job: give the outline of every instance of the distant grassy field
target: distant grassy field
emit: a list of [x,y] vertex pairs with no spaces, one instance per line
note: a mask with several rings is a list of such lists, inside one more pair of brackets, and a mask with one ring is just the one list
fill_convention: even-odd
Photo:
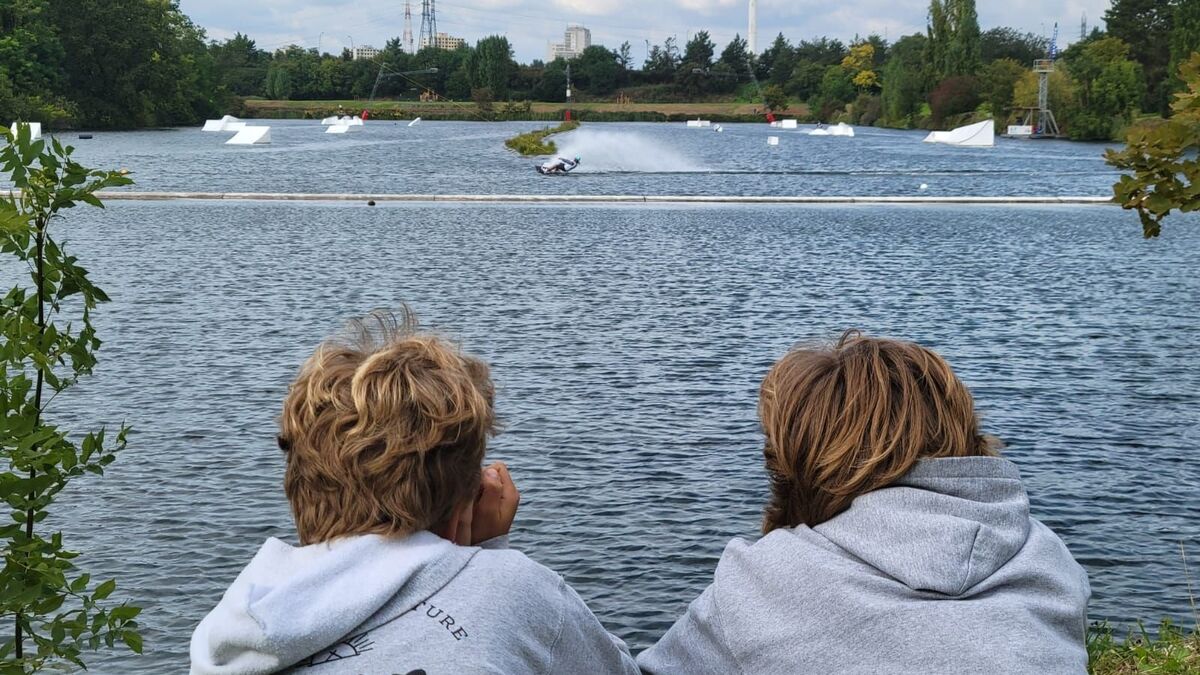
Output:
[[[356,113],[368,107],[373,115],[390,117],[419,116],[430,118],[448,117],[464,119],[479,118],[478,108],[472,103],[431,102],[378,100],[370,103],[358,100],[296,101],[246,99],[244,112],[245,116],[274,118],[287,117],[309,118],[334,114],[340,110],[344,113]],[[602,119],[650,119],[658,117],[667,120],[701,117],[728,120],[761,117],[761,105],[732,102],[702,103],[634,103],[590,102],[571,104],[570,109],[586,118],[591,113]],[[527,118],[538,120],[557,118],[567,106],[563,103],[533,102]],[[505,103],[499,102],[494,105],[498,119],[521,119],[521,115],[505,113]],[[794,106],[780,116],[803,116],[808,112],[804,106]]]

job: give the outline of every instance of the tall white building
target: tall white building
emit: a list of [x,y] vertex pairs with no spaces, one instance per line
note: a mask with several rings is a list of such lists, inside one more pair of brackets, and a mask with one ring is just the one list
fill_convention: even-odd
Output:
[[580,25],[569,25],[566,29],[563,43],[551,44],[549,48],[547,62],[552,62],[558,58],[571,59],[577,57],[588,47],[592,44],[590,30]]
[[352,60],[368,60],[378,57],[383,51],[369,45],[355,46],[352,52]]

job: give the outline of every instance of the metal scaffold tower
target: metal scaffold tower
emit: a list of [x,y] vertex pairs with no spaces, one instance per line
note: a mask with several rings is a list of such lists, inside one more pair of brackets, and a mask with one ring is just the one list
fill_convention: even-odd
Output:
[[426,46],[435,46],[437,32],[436,25],[436,15],[435,0],[422,0],[422,13],[420,33],[418,48]]
[[1061,133],[1049,104],[1049,76],[1055,69],[1055,60],[1057,52],[1058,23],[1054,27],[1054,32],[1049,44],[1048,58],[1034,60],[1033,71],[1038,74],[1039,81],[1038,104],[1036,108],[1027,108],[1023,124],[1027,127],[1031,127],[1028,134],[1032,138],[1057,138]]
[[1038,107],[1028,109],[1025,120],[1025,125],[1032,127],[1032,137],[1059,137],[1060,132],[1053,113],[1050,108],[1048,99],[1049,83],[1049,75],[1055,70],[1055,62],[1051,59],[1040,59],[1035,61],[1033,69],[1039,78]]
[[403,43],[403,48],[407,53],[411,54],[415,53],[412,31],[412,24],[411,1],[406,0],[405,5]]

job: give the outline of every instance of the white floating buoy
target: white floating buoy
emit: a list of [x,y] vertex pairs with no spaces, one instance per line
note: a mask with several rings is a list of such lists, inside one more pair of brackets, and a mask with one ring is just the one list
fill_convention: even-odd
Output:
[[723,132],[723,128],[721,125],[717,124],[712,127],[713,131],[716,132]]
[[928,189],[928,185],[926,183],[922,183],[919,187],[919,189],[923,191]]
[[779,137],[775,136],[769,136],[767,139],[767,144],[770,146],[779,146]]

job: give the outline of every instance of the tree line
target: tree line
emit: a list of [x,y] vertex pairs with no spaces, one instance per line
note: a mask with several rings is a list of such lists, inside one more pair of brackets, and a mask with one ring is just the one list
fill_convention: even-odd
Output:
[[[100,127],[123,127],[183,124],[235,108],[239,98],[312,100],[445,98],[457,101],[564,101],[569,77],[575,100],[627,100],[649,102],[740,100],[779,110],[803,103],[811,119],[912,128],[936,127],[971,118],[993,117],[1000,124],[1019,121],[1038,96],[1032,61],[1049,56],[1048,39],[1002,26],[981,31],[974,0],[930,0],[926,31],[888,42],[876,34],[846,42],[822,36],[793,42],[781,34],[761,53],[753,55],[740,35],[719,50],[705,30],[692,35],[681,47],[673,37],[650,47],[642,63],[635,63],[628,41],[614,50],[594,44],[569,61],[517,63],[507,37],[490,36],[455,50],[427,48],[410,55],[392,38],[375,60],[354,60],[348,50],[331,55],[294,45],[266,51],[245,34],[213,42],[180,11],[175,0],[10,0],[0,11],[0,116]],[[1192,0],[1113,0],[1103,30],[1095,29],[1061,53],[1051,80],[1051,105],[1064,130],[1074,139],[1118,138],[1137,114],[1169,115],[1171,94],[1179,89],[1178,65],[1200,47],[1200,4]]]

